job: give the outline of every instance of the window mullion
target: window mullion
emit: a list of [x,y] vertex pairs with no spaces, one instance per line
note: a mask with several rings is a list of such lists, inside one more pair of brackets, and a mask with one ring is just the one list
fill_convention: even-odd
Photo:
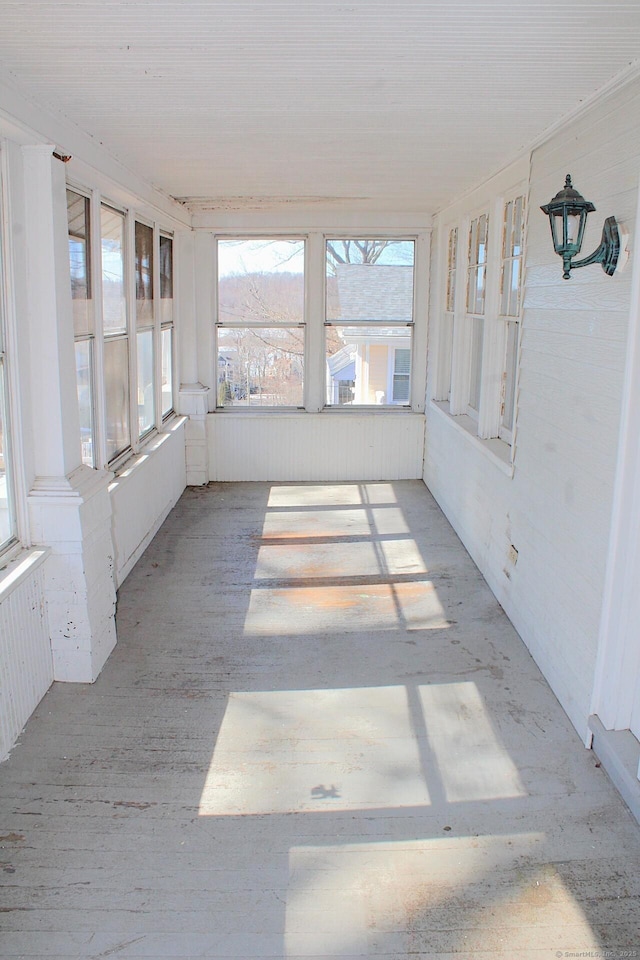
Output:
[[308,412],[316,413],[322,410],[324,404],[325,354],[325,331],[323,326],[325,295],[324,238],[321,233],[310,233],[307,239],[305,274],[305,317],[307,325],[305,366],[306,374],[304,405]]

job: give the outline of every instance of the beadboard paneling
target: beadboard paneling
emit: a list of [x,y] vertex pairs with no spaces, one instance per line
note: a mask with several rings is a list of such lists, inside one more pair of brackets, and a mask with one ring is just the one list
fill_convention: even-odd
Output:
[[411,413],[347,414],[340,413],[260,415],[244,414],[232,415],[211,414],[207,421],[209,445],[210,479],[219,481],[260,480],[285,481],[340,481],[418,479],[422,474],[424,415]]
[[14,587],[9,589],[0,602],[0,761],[6,757],[27,720],[53,681],[53,669],[50,643],[45,614],[43,565],[39,565]]
[[146,448],[140,457],[129,463],[121,475],[116,478],[111,488],[113,519],[113,538],[116,558],[114,574],[116,587],[120,585],[144,551],[166,517],[181,495],[186,485],[185,448],[185,420],[179,420],[167,433],[163,433]]

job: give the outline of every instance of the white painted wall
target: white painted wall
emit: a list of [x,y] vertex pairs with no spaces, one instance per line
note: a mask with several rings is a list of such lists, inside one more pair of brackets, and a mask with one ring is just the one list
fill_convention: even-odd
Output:
[[[516,444],[512,476],[433,404],[427,406],[427,434],[424,478],[531,651],[580,734],[586,736],[596,658],[610,524],[630,302],[631,270],[609,279],[597,265],[573,272],[570,281],[561,280],[561,260],[553,251],[547,219],[538,209],[562,187],[566,173],[572,174],[574,184],[598,209],[590,218],[582,253],[589,254],[598,245],[603,219],[612,214],[633,234],[640,163],[640,130],[628,122],[640,112],[640,84],[636,81],[599,103],[532,153]],[[457,207],[471,211],[484,201],[480,190]],[[440,249],[450,209],[438,218],[439,236],[433,247]],[[507,553],[512,543],[519,551],[516,567],[508,565]],[[432,304],[432,329],[442,302],[437,297]]]
[[114,479],[109,487],[112,506],[112,533],[115,555],[114,576],[116,587],[120,585],[142,554],[184,490],[186,483],[185,456],[185,418],[178,418],[162,433],[152,440],[137,457],[131,459]]
[[417,479],[422,475],[424,415],[408,413],[326,413],[319,414],[299,413],[273,415],[217,413],[207,417],[210,479],[219,481],[262,480],[285,481],[339,481]]

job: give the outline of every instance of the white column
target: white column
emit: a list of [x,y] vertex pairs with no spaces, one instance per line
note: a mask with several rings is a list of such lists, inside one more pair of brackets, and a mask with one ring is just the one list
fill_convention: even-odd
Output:
[[215,407],[214,331],[213,326],[216,264],[213,238],[210,233],[201,231],[179,236],[176,260],[178,264],[178,327],[180,342],[180,370],[179,413],[189,418],[185,431],[186,485],[203,485],[209,482],[209,461],[207,419],[209,411]]
[[31,542],[49,545],[52,552],[45,565],[45,594],[55,680],[94,681],[116,641],[110,497],[107,489],[111,473],[89,469],[81,463],[80,434],[76,386],[73,321],[69,274],[64,164],[52,157],[52,146],[41,145],[23,147],[25,214],[24,246],[28,288],[26,318],[29,332],[34,481],[28,499]]

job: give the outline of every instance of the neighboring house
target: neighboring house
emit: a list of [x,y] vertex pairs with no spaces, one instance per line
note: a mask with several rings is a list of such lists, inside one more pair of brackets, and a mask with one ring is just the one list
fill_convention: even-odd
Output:
[[411,349],[411,328],[413,317],[413,267],[403,265],[353,264],[348,263],[336,265],[336,302],[331,320],[345,346],[327,357],[327,404],[408,404],[410,396]]

